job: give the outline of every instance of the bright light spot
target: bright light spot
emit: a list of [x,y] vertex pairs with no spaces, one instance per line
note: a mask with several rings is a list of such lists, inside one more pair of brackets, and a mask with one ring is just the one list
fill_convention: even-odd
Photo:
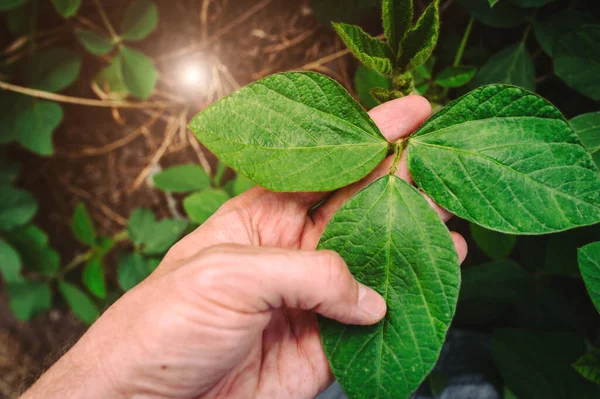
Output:
[[210,70],[207,64],[201,63],[188,63],[180,67],[178,80],[180,85],[185,88],[196,89],[203,87],[208,86],[210,78]]
[[184,78],[187,83],[192,84],[196,84],[200,83],[202,76],[201,72],[198,68],[188,67],[184,74]]

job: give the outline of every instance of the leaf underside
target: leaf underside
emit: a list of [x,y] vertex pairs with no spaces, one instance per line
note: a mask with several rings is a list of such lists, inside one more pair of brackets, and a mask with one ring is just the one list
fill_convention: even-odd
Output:
[[409,30],[402,41],[398,54],[398,66],[403,71],[411,71],[425,62],[431,55],[437,43],[439,32],[439,0],[434,0],[425,10],[412,29]]
[[220,159],[235,170],[260,185],[274,191],[326,191],[345,186],[365,176],[381,162],[387,153],[388,143],[368,115],[343,87],[333,80],[322,75],[307,72],[276,74],[251,84],[214,104],[191,120],[190,127],[198,139]]
[[363,31],[360,27],[341,23],[334,23],[333,26],[339,36],[357,59],[367,67],[376,71],[384,75],[391,75],[393,70],[395,57],[392,49],[390,45],[375,38]]
[[335,250],[343,257],[357,280],[375,289],[386,299],[388,310],[385,318],[374,326],[347,326],[328,319],[320,319],[320,327],[324,348],[334,374],[349,398],[396,399],[408,398],[421,383],[435,365],[456,306],[460,281],[458,260],[449,232],[423,196],[409,184],[394,176],[385,176],[376,181],[350,199],[333,217],[321,238],[319,249]]
[[479,88],[451,103],[424,124],[411,138],[407,147],[409,169],[416,182],[436,203],[461,217],[488,228],[506,233],[537,234],[555,232],[600,222],[600,178],[592,159],[559,111],[543,98],[517,87],[502,85],[493,85]]

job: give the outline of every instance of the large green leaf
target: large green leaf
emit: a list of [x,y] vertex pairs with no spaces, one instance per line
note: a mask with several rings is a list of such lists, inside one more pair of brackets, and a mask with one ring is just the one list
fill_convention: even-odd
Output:
[[84,204],[80,202],[76,207],[71,220],[71,229],[75,237],[81,242],[89,246],[95,246],[97,237],[93,222]]
[[25,75],[27,86],[37,89],[52,92],[57,92],[66,88],[72,84],[78,77],[81,65],[81,56],[67,48],[57,47],[34,53],[30,58],[25,66]]
[[594,100],[600,100],[600,24],[598,25],[585,25],[561,37],[558,41],[554,49],[554,68],[556,75],[560,78],[570,87],[590,98]]
[[152,60],[139,51],[122,45],[120,52],[120,59],[119,63],[121,68],[121,74],[124,84],[131,93],[138,98],[145,99],[151,96],[158,76],[158,72],[154,66]]
[[102,260],[99,256],[95,256],[87,262],[83,270],[82,276],[82,280],[86,288],[97,297],[103,299],[106,297],[106,287],[104,267]]
[[81,5],[81,0],[52,0],[53,5],[58,13],[65,18],[68,18],[75,15]]
[[491,9],[490,4],[483,0],[458,0],[459,4],[468,11],[471,16],[484,24],[497,28],[509,28],[521,25],[526,22],[530,15],[530,11],[524,8],[514,6],[505,0],[498,3]]
[[347,201],[327,225],[318,248],[336,250],[345,260],[356,279],[378,291],[386,300],[388,308],[384,319],[373,326],[347,326],[331,320],[321,319],[320,326],[324,349],[330,363],[333,373],[350,399],[406,399],[414,392],[435,365],[455,310],[460,282],[458,259],[448,230],[426,200],[416,189],[397,177],[388,175],[379,179]]
[[75,32],[78,39],[81,43],[89,52],[93,54],[102,55],[107,53],[111,51],[114,47],[114,43],[109,39],[102,35],[91,30],[83,29],[79,29],[75,31]]
[[0,11],[5,11],[17,8],[25,4],[27,0],[0,0]]
[[341,23],[333,23],[333,26],[339,36],[356,58],[368,68],[372,69],[384,75],[391,75],[394,65],[394,54],[390,45],[375,38],[366,33],[358,26]]
[[58,287],[59,291],[71,310],[80,320],[89,325],[95,321],[99,314],[99,308],[90,297],[74,285],[63,281],[60,281]]
[[591,381],[597,384],[600,384],[600,349],[597,348],[592,351],[584,355],[575,362],[573,366],[582,376]]
[[435,82],[440,86],[446,88],[455,88],[463,86],[470,82],[476,74],[477,70],[476,68],[468,66],[454,66],[443,69],[436,77]]
[[171,167],[154,175],[153,178],[154,184],[160,189],[164,191],[179,193],[183,193],[188,192],[205,189],[210,187],[210,178],[203,168],[201,166],[194,164],[183,164]]
[[586,245],[578,250],[578,256],[579,266],[589,294],[594,304],[600,313],[600,241]]
[[413,0],[383,0],[382,5],[382,12],[384,32],[395,54],[397,54],[399,49],[400,44],[406,34],[412,26],[413,14]]
[[124,18],[121,28],[120,35],[123,40],[134,41],[143,39],[155,29],[158,21],[158,11],[155,4],[152,0],[135,0],[126,8]]
[[0,231],[7,231],[23,225],[30,221],[37,211],[37,206],[35,198],[28,192],[10,186],[0,185]]
[[57,273],[60,267],[60,256],[49,244],[48,239],[48,235],[43,231],[34,225],[30,225],[22,229],[19,229],[8,235],[7,239],[13,247],[17,249],[23,260],[24,265],[27,269],[48,277],[54,277]]
[[398,66],[402,72],[411,71],[425,62],[431,55],[437,43],[439,31],[439,0],[434,0],[425,10],[414,26],[407,32],[402,41],[397,56]]
[[0,274],[5,282],[9,282],[17,281],[21,279],[21,273],[22,261],[20,256],[18,252],[8,243],[0,238]]
[[546,100],[517,86],[491,85],[477,89],[454,101],[432,117],[408,141],[408,164],[415,181],[435,202],[459,216],[493,230],[507,233],[536,234],[555,232],[600,222],[600,176],[591,158],[559,111]]
[[571,126],[584,146],[592,156],[597,166],[600,166],[600,112],[594,112],[580,115],[570,120]]
[[578,336],[566,333],[537,333],[521,330],[513,330],[503,329],[495,331],[492,337],[492,353],[496,364],[506,384],[517,397],[531,399],[546,399],[550,398],[563,399],[590,399],[600,397],[600,388],[582,377],[571,367],[571,363],[584,353],[584,339]]
[[190,123],[190,127],[200,141],[224,162],[259,185],[275,191],[326,191],[345,186],[363,177],[375,168],[385,157],[389,145],[369,116],[341,85],[326,76],[308,72],[275,74],[256,82],[217,102],[195,117]]
[[391,87],[391,82],[389,78],[380,74],[361,65],[357,70],[354,79],[356,93],[361,102],[366,108],[370,109],[378,105],[379,101],[376,100],[371,93],[371,90],[378,87],[388,89]]
[[187,226],[187,222],[183,220],[173,219],[164,219],[157,222],[154,213],[146,209],[138,208],[132,213],[127,226],[130,238],[144,253],[151,254],[161,254],[167,251],[181,236]]
[[535,36],[543,50],[552,57],[555,44],[561,37],[586,24],[594,24],[598,21],[590,14],[578,11],[568,10],[563,10],[544,19],[536,20],[533,26]]
[[471,223],[470,226],[471,235],[481,251],[492,259],[506,259],[510,254],[513,249],[516,242],[516,236],[505,234],[484,228],[475,224]]
[[152,273],[158,265],[159,261],[155,259],[145,259],[140,253],[133,253],[122,258],[119,263],[117,271],[117,280],[121,288],[125,291],[127,291],[131,289],[142,281]]
[[10,309],[17,319],[26,321],[32,319],[39,314],[48,311],[51,306],[52,296],[49,284],[38,281],[27,279],[23,280],[9,283],[6,287],[6,291],[8,295]]
[[199,224],[203,223],[219,209],[226,201],[230,199],[229,195],[224,191],[220,189],[208,189],[190,195],[184,199],[183,204],[185,210],[191,221]]
[[532,91],[535,91],[535,71],[533,63],[526,49],[524,41],[519,44],[512,45],[493,55],[479,71],[473,80],[470,86],[475,88],[484,85],[495,83],[504,83],[516,85]]

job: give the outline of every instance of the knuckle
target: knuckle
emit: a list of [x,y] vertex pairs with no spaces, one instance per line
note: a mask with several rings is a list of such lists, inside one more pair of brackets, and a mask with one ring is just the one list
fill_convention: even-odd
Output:
[[333,251],[325,250],[327,251],[320,251],[318,252],[320,259],[319,266],[323,271],[327,283],[329,284],[338,285],[346,279],[347,275],[347,268],[343,260],[340,255]]

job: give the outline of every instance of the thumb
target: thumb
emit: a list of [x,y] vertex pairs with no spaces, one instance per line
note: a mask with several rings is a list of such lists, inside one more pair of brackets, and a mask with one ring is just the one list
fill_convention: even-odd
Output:
[[[206,279],[215,283],[207,282],[220,293],[220,300],[227,300],[226,307],[244,312],[263,312],[284,306],[305,310],[312,310],[326,317],[348,324],[368,325],[376,323],[384,317],[386,310],[385,301],[376,291],[356,281],[350,272],[344,260],[334,251],[305,251],[273,248],[221,245],[205,250],[203,265],[199,278],[207,283]],[[232,293],[231,296],[224,297],[223,293]]]

